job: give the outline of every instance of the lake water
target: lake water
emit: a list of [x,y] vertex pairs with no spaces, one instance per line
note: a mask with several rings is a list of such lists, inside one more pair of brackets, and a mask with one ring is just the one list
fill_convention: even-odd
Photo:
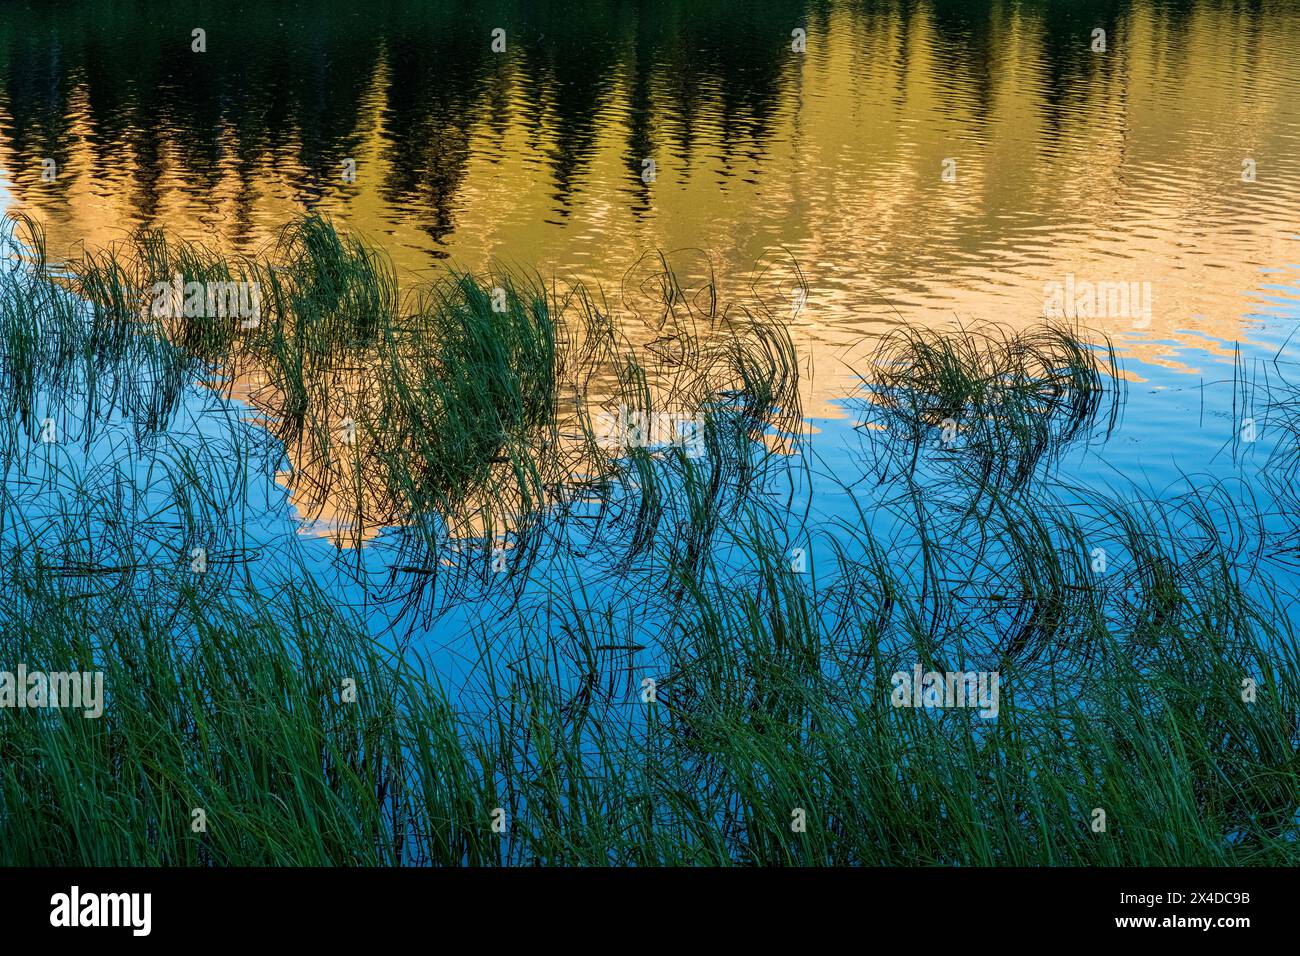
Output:
[[1232,380],[1298,354],[1291,339],[1300,315],[1300,11],[1292,3],[1129,0],[1097,2],[721,2],[399,3],[41,3],[0,7],[0,169],[7,206],[42,221],[56,256],[104,246],[143,226],[241,253],[263,249],[292,215],[320,210],[384,248],[409,286],[451,267],[478,271],[498,263],[598,285],[617,306],[631,341],[648,344],[663,332],[639,306],[663,256],[689,287],[715,276],[725,295],[756,295],[786,317],[800,356],[802,409],[821,465],[848,469],[858,438],[850,395],[878,336],[903,323],[934,327],[994,321],[1029,329],[1057,305],[1115,341],[1130,390],[1122,424],[1107,443],[1070,457],[1062,467],[1084,485],[1164,490],[1217,478],[1258,486],[1239,440],[1242,417]]

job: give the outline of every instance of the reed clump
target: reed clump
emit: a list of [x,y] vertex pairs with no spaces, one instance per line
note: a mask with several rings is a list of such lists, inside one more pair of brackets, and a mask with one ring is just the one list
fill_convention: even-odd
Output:
[[969,472],[971,486],[1014,490],[1028,484],[1043,463],[1053,461],[1069,443],[1099,430],[1103,439],[1116,426],[1122,382],[1113,345],[1102,336],[1051,324],[1019,332],[997,325],[935,329],[904,326],[886,336],[875,353],[870,377],[863,383],[868,422],[882,428],[888,440],[875,444],[878,466],[887,473],[893,465],[912,470],[923,454],[933,463]]

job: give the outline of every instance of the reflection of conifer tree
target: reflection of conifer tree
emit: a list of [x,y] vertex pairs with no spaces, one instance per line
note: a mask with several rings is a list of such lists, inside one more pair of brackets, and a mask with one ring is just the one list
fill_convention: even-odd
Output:
[[637,19],[629,73],[627,152],[625,163],[630,173],[632,190],[638,201],[633,207],[639,216],[650,206],[651,187],[643,178],[643,160],[651,157],[657,164],[664,158],[656,155],[653,133],[654,120],[652,91],[655,49],[655,38],[651,36],[652,28],[646,22],[646,13],[643,3],[641,13]]
[[[1096,84],[1114,77],[1116,64],[1125,59],[1115,47],[1115,42],[1130,12],[1131,0],[1050,0],[1038,13],[1037,31],[1040,37],[1040,66],[1043,97],[1042,105],[1049,130],[1058,136],[1065,133],[1067,117],[1092,94]],[[1094,54],[1090,46],[1092,31],[1098,27],[1106,31],[1108,53]]]
[[520,41],[522,49],[521,65],[525,86],[532,94],[546,97],[551,142],[550,165],[559,215],[567,216],[571,194],[584,176],[592,157],[599,131],[599,113],[611,96],[618,62],[619,35],[626,25],[603,3],[593,4],[582,17],[574,17],[567,4],[531,3],[524,14],[526,26]]
[[729,148],[742,139],[758,145],[770,134],[771,124],[781,91],[781,81],[790,58],[790,28],[806,22],[803,4],[777,0],[748,5],[735,17],[718,10],[718,21],[701,22],[693,13],[690,18],[694,42],[702,52],[701,58],[720,93],[720,123],[724,144]]
[[39,163],[44,158],[54,159],[61,171],[67,164],[71,139],[68,127],[71,80],[67,52],[58,36],[47,31],[26,31],[9,27],[3,34],[11,44],[3,57],[5,101],[12,123],[7,136],[14,158],[10,172],[18,185],[30,185],[40,188]]
[[898,38],[896,90],[895,105],[901,108],[905,101],[911,78],[911,45],[910,41],[913,25],[917,22],[919,11],[924,4],[924,0],[902,0],[896,6],[896,14],[890,10],[878,9],[869,24],[868,34],[882,33],[889,28],[891,19],[896,15],[898,23]]
[[[465,177],[475,123],[483,121],[496,63],[488,42],[488,28],[458,23],[427,25],[419,32],[393,35],[388,40],[391,79],[384,115],[385,152],[391,171],[383,191],[389,202],[416,205],[423,219],[421,225],[435,242],[442,242],[453,230],[456,195]],[[478,42],[467,42],[466,37],[476,37]]]
[[1001,50],[1001,39],[990,0],[932,0],[931,9],[936,38],[935,55],[936,79],[943,89],[971,89],[970,115],[980,127],[987,123],[992,108]]

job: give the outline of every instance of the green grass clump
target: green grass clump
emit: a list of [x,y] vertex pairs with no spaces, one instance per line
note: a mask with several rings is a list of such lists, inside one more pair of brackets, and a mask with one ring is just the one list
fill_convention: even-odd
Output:
[[890,440],[882,446],[884,460],[914,468],[924,451],[939,450],[933,457],[969,472],[971,487],[1021,488],[1032,479],[1041,462],[1053,460],[1065,445],[1088,433],[1103,414],[1108,420],[1106,435],[1114,426],[1118,412],[1119,375],[1115,352],[1108,340],[1097,346],[1084,345],[1079,331],[1050,325],[1019,332],[996,326],[939,330],[905,326],[887,336],[877,348],[871,379],[863,385],[877,421],[885,426]]
[[445,285],[424,291],[413,320],[382,343],[377,406],[365,416],[368,436],[401,498],[418,503],[424,498],[444,505],[461,500],[481,489],[496,465],[509,458],[508,450],[553,421],[557,384],[557,343],[544,288],[507,285],[484,288],[470,276],[450,277]]

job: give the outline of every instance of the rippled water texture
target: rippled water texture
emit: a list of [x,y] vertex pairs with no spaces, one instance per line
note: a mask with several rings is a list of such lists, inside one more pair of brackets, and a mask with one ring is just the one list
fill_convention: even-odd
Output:
[[[805,356],[805,413],[831,417],[865,338],[897,322],[1038,321],[1052,282],[1137,283],[1133,305],[1091,319],[1142,365],[1203,375],[1203,353],[1228,356],[1232,340],[1251,340],[1259,311],[1295,310],[1296,213],[1300,206],[1300,13],[1286,2],[946,2],[571,3],[286,5],[131,3],[6,5],[0,12],[0,158],[13,204],[45,221],[55,254],[107,243],[140,225],[251,252],[298,210],[321,208],[386,247],[409,280],[446,262],[476,271],[496,262],[594,281],[635,310],[639,280],[658,265],[643,258],[663,250],[688,281],[714,270],[726,289],[758,284],[765,294],[787,302]],[[810,285],[805,305],[792,301],[796,262]],[[190,52],[192,28],[207,29],[207,53]],[[491,51],[493,28],[507,29],[505,53]],[[807,31],[806,54],[792,50],[795,29]],[[1106,52],[1093,52],[1093,30],[1106,30]],[[58,178],[43,182],[43,159],[54,160]],[[355,160],[356,182],[344,181],[346,159]],[[1137,380],[1153,373],[1128,363]]]

